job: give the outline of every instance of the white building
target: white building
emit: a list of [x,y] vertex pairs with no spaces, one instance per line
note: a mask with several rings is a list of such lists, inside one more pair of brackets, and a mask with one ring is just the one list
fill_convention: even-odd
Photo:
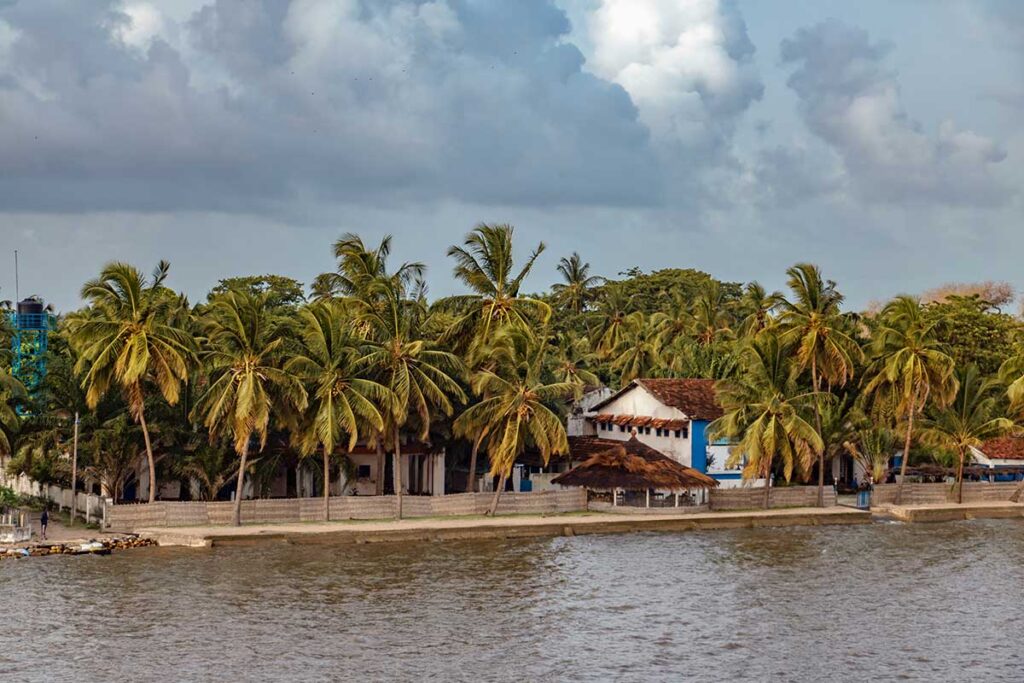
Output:
[[[596,437],[602,441],[627,441],[635,433],[640,441],[682,464],[712,476],[723,486],[738,486],[741,482],[742,465],[727,467],[730,445],[725,442],[709,442],[706,432],[709,423],[723,414],[714,391],[714,379],[637,379],[613,394],[591,403],[577,419],[570,418],[570,437]],[[583,454],[572,453],[574,460],[582,460]],[[594,442],[586,441],[589,449]]]

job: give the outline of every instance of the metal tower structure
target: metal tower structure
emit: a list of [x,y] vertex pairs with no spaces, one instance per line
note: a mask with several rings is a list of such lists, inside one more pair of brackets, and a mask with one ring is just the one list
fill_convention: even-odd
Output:
[[17,303],[15,311],[9,313],[12,330],[12,372],[24,385],[31,395],[35,393],[46,374],[46,358],[48,347],[48,336],[54,324],[54,318],[46,309],[42,301],[36,297],[30,297]]

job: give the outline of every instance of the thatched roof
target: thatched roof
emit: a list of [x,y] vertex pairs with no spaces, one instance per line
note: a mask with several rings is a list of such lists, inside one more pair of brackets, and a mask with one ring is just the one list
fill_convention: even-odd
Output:
[[635,436],[629,441],[614,445],[591,455],[580,465],[554,479],[553,483],[565,486],[575,486],[603,490],[615,489],[634,490],[653,489],[675,491],[687,489],[701,489],[718,487],[718,482],[697,470],[682,465],[641,442]]

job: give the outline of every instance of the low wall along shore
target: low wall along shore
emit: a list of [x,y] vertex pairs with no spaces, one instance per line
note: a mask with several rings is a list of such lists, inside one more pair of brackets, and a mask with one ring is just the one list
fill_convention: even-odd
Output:
[[[716,489],[710,492],[710,510],[717,511],[740,510],[762,508],[764,500],[764,488],[742,488]],[[773,487],[770,493],[769,508],[797,507],[813,507],[817,505],[818,490],[816,486],[788,486],[784,487]],[[824,506],[836,506],[836,496],[831,485],[824,488]]]
[[[233,513],[233,502],[177,502],[165,501],[151,504],[108,505],[105,510],[108,529],[119,531],[132,531],[145,528],[231,525]],[[245,525],[323,521],[323,500],[319,498],[245,500],[242,504],[242,521]],[[523,493],[506,493],[501,496],[498,514],[546,514],[588,511],[587,492],[583,489],[564,490]],[[403,515],[410,518],[425,517],[483,515],[489,508],[493,493],[465,493],[440,496],[403,496]],[[397,501],[394,496],[346,496],[330,498],[330,521],[391,519],[396,515]],[[665,514],[691,514],[710,511],[730,511],[760,509],[763,504],[763,488],[742,488],[738,489],[717,489],[710,492],[710,506],[650,509]],[[814,507],[817,503],[817,488],[812,486],[774,487],[771,493],[771,508]],[[620,506],[614,509],[609,505],[593,505],[593,511],[630,513],[633,509]],[[825,488],[825,506],[835,506],[836,498],[831,488]]]
[[[951,483],[906,483],[903,490],[901,505],[938,505],[956,502],[956,486]],[[963,503],[1007,502],[1021,482],[1002,482],[998,483],[976,482],[964,482],[963,487]],[[888,505],[895,504],[897,484],[876,485],[872,493],[872,505]]]
[[[234,506],[232,502],[165,502],[149,504],[109,505],[106,510],[108,527],[112,530],[131,531],[143,528],[218,525],[231,525]],[[323,521],[323,498],[245,500],[241,503],[242,523],[287,523]],[[505,493],[500,497],[498,514],[537,514],[575,512],[587,509],[586,492],[580,488],[571,490],[530,493]],[[408,517],[457,516],[483,515],[489,508],[493,493],[466,493],[432,497],[407,495],[403,497],[403,516]],[[389,519],[395,517],[398,499],[394,496],[345,496],[330,498],[331,521]]]

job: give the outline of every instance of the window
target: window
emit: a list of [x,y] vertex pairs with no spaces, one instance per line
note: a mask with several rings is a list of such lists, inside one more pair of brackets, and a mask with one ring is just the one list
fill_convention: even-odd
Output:
[[619,431],[621,432],[625,432],[626,430],[626,426],[624,425],[619,425]]
[[369,479],[371,476],[371,465],[358,465],[357,478],[359,479]]
[[660,437],[663,435],[663,431],[662,428],[656,428],[656,436]]
[[688,427],[683,427],[685,428],[675,430],[675,438],[688,438]]
[[644,427],[644,434],[649,435],[651,434],[651,427]]

